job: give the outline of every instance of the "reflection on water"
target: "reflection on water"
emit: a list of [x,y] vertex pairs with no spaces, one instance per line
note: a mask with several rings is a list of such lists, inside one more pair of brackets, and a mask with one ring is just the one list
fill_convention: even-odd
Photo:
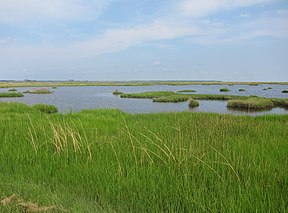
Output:
[[[220,88],[225,87],[225,85],[191,85],[181,86],[155,85],[152,86],[98,86],[76,87],[59,87],[55,89],[53,94],[42,95],[28,94],[21,98],[1,98],[0,101],[20,102],[32,105],[38,103],[43,103],[56,105],[61,113],[66,113],[72,111],[80,111],[84,109],[107,108],[116,108],[129,113],[147,113],[170,112],[188,111],[195,112],[205,112],[226,113],[240,115],[286,114],[288,113],[288,110],[280,108],[273,108],[272,110],[262,111],[241,111],[226,108],[228,102],[224,101],[200,100],[199,103],[200,103],[199,107],[189,109],[188,102],[174,103],[162,103],[154,102],[149,99],[123,99],[111,93],[116,90],[127,93],[150,91],[174,91],[192,89],[197,91],[193,94],[224,94],[219,92]],[[230,92],[223,93],[229,95],[254,95],[268,97],[288,98],[288,95],[280,92],[288,87],[284,85],[265,85],[261,86],[237,85],[229,86]],[[29,88],[16,88],[20,92],[28,90],[32,90],[35,88]],[[245,88],[246,92],[239,92],[238,88]],[[262,90],[262,88],[271,87],[274,89],[268,90]],[[7,89],[0,89],[0,93],[9,90]]]

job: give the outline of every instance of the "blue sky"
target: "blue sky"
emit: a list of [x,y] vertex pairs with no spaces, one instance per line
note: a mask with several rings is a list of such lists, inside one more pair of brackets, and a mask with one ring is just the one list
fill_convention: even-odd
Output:
[[81,80],[112,81],[135,80],[212,80],[235,81],[288,81],[288,0],[153,0],[51,0],[47,1],[37,0],[10,0],[0,2],[0,79],[5,80],[11,79],[20,80],[26,79],[45,80],[66,80],[70,79]]

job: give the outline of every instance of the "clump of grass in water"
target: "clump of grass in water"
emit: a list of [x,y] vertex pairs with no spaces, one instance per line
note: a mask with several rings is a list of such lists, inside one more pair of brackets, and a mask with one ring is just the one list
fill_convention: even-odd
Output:
[[117,90],[115,90],[115,92],[114,90],[112,94],[115,95],[120,95],[124,93]]
[[237,91],[241,92],[246,91],[245,89],[241,88]]
[[11,89],[9,89],[8,92],[16,92],[18,90],[14,88]]
[[288,90],[282,90],[282,93],[288,93]]
[[253,109],[270,109],[274,107],[274,105],[272,101],[268,99],[260,98],[250,98],[246,100],[228,100],[228,102],[227,107],[232,108]]
[[220,92],[229,92],[231,90],[227,88],[222,88],[221,87]]
[[188,103],[189,107],[193,108],[194,107],[198,107],[199,106],[199,102],[198,101],[191,98],[188,100]]
[[55,92],[48,89],[36,89],[28,92],[26,93],[35,94],[51,94]]
[[49,114],[56,113],[58,112],[58,108],[57,107],[53,105],[41,104],[37,104],[33,105],[33,108],[39,110],[41,112]]
[[179,93],[184,92],[186,92],[184,93],[189,92],[197,92],[194,90],[180,90],[176,92],[181,92]]

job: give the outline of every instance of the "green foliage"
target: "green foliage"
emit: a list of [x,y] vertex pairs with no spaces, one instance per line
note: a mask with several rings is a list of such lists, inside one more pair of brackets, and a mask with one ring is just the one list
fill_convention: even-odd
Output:
[[42,88],[40,89],[36,89],[28,92],[28,93],[33,94],[51,94],[55,92],[48,89]]
[[245,89],[241,88],[237,91],[241,92],[246,91]]
[[16,92],[18,90],[14,88],[11,89],[9,89],[8,92]]
[[124,93],[117,90],[115,90],[115,92],[114,90],[112,94],[115,95],[119,95]]
[[[275,107],[283,107],[288,108],[288,99],[272,98],[262,98],[254,95],[248,96],[221,95],[217,94],[183,94],[175,93],[172,91],[158,91],[156,92],[148,92],[138,93],[124,94],[126,93],[121,94],[120,98],[153,98],[153,102],[180,102],[187,101],[190,97],[191,99],[208,100],[230,100],[228,103],[228,107],[240,108],[253,109],[265,109]],[[236,101],[230,101],[234,99]]]
[[39,110],[41,112],[49,114],[56,113],[58,112],[58,108],[57,107],[53,105],[41,104],[37,104],[33,105],[33,108]]
[[197,92],[194,90],[178,90],[180,91],[176,91],[180,93],[183,92],[185,93],[186,92],[190,93],[188,92]]
[[288,90],[282,90],[282,93],[288,93]]
[[[0,212],[26,212],[18,203],[31,202],[41,207],[48,206],[55,206],[54,212],[201,212],[272,212],[276,210],[280,212],[288,212],[288,175],[286,170],[288,146],[287,115],[254,117],[189,112],[133,115],[128,115],[116,110],[86,110],[78,113],[45,115],[30,107],[20,104],[0,103],[0,200],[15,194],[15,199],[9,204],[5,206],[0,203]],[[16,108],[22,109],[23,113],[11,112]]]
[[10,92],[1,92],[0,94],[0,98],[8,98],[19,97],[23,97],[24,95],[22,93]]
[[220,92],[229,92],[231,90],[227,88],[222,88],[221,87]]
[[274,107],[274,105],[272,101],[268,99],[260,98],[250,98],[246,100],[228,100],[228,104],[227,107],[234,108],[255,109],[270,109]]
[[171,91],[153,91],[151,92],[135,93],[125,93],[120,95],[121,98],[149,98],[149,99],[153,98],[157,98],[171,95],[175,95],[175,92]]
[[162,96],[157,98],[153,98],[153,102],[175,102],[173,103],[179,102],[183,102],[188,100],[189,96],[185,95],[177,94],[173,94],[175,95]]
[[189,107],[193,107],[191,108],[199,106],[199,102],[198,101],[191,98],[188,100],[189,105],[188,103]]

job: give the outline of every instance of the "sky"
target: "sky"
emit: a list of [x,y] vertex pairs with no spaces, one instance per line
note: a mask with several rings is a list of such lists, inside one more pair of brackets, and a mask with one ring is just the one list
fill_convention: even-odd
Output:
[[232,81],[288,81],[288,0],[51,0],[47,1],[39,0],[0,0],[0,80],[71,80],[113,81],[150,80],[209,80]]

